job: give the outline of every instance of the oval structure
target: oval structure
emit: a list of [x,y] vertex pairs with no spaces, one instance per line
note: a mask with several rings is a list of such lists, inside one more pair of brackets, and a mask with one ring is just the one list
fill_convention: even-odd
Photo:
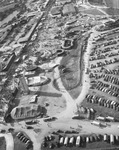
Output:
[[23,105],[13,108],[13,110],[11,112],[11,117],[16,120],[24,119],[36,117],[40,115],[42,112],[43,114],[43,107],[39,106],[41,105],[36,105],[35,104],[31,105]]

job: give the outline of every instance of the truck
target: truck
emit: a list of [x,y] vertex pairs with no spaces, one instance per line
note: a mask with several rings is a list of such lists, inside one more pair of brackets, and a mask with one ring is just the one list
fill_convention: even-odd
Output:
[[95,121],[91,122],[92,125],[99,126],[100,128],[101,124],[101,123],[97,121]]
[[63,146],[64,137],[61,137],[59,142],[61,146],[62,144]]
[[69,145],[72,146],[74,142],[74,137],[71,137],[69,141]]
[[108,135],[106,134],[104,134],[103,139],[106,143],[108,140]]
[[67,146],[68,146],[68,142],[69,138],[67,137],[65,137],[64,141],[64,145]]
[[110,143],[113,144],[114,144],[115,140],[114,142],[114,135],[112,133],[110,136]]
[[90,139],[87,135],[86,139],[86,143],[89,143],[90,141]]
[[76,140],[76,146],[80,146],[81,142],[81,136],[78,136]]

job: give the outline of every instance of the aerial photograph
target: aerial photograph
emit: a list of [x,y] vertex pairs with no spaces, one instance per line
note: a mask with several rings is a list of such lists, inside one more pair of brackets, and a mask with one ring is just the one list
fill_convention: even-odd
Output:
[[119,0],[0,0],[0,150],[48,150],[52,149],[57,150],[119,150]]

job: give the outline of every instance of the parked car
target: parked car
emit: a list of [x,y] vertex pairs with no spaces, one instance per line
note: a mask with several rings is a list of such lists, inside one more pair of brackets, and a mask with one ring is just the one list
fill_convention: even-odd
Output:
[[45,141],[42,145],[43,147],[47,147],[47,143]]
[[30,121],[29,121],[24,122],[28,125],[36,124],[37,122],[37,120],[32,120]]
[[33,129],[33,127],[31,126],[27,126],[27,129]]
[[50,117],[45,119],[44,118],[44,122],[51,121],[53,121],[57,119],[56,117]]
[[50,143],[49,146],[50,149],[54,148],[54,144],[52,143]]
[[9,132],[13,132],[14,130],[14,128],[9,128],[8,130]]

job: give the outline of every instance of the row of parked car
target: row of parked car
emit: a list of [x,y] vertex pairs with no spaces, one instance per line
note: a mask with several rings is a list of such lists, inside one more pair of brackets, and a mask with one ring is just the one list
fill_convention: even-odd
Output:
[[109,87],[111,86],[100,81],[98,81],[97,84],[96,89],[100,91],[104,92],[110,95],[115,97],[119,97],[119,93],[115,90],[113,89],[115,88]]
[[29,138],[24,135],[24,133],[20,132],[18,132],[16,136],[21,142],[25,143],[27,149],[31,149],[29,148],[33,147],[33,143],[32,142]]
[[89,78],[92,78],[99,79],[103,77],[102,74],[92,73],[93,72],[89,73]]
[[103,75],[104,81],[109,82],[113,83],[111,84],[119,85],[119,78],[111,76],[105,74]]
[[105,59],[106,56],[104,55],[100,55],[98,56],[94,56],[90,57],[89,61],[92,61],[101,59]]
[[108,107],[106,108],[111,108],[117,111],[119,111],[119,103],[112,100],[102,98],[102,97],[96,95],[88,94],[87,93],[86,98],[87,102],[98,104],[101,106]]
[[102,53],[97,51],[97,55],[95,56],[90,57],[89,61],[100,60],[100,59],[104,59],[108,56],[109,57],[111,57],[119,55],[119,51],[115,52],[116,53],[112,52],[114,53],[111,52],[110,54],[106,53],[107,54],[102,54]]
[[102,66],[113,64],[119,62],[119,59],[115,58],[109,60],[105,60],[104,62],[97,62],[96,64],[92,64],[90,65],[91,69],[99,67],[104,67]]
[[[97,45],[93,48],[91,53],[90,56],[94,56],[96,54],[96,55],[102,54],[102,53],[106,53],[107,54],[107,52],[109,52],[113,50],[114,51],[114,50],[118,50],[119,46],[118,44],[117,45],[114,45],[109,47],[106,47],[103,49],[100,48],[101,47],[101,45]],[[100,48],[100,49],[99,49]]]
[[47,147],[51,149],[55,147],[59,148],[63,146],[71,146],[69,147],[75,146],[80,147],[84,145],[86,143],[97,141],[101,141],[101,135],[97,135],[93,134],[95,135],[81,136],[76,136],[78,137],[73,136],[71,137],[65,136],[67,137],[59,135],[58,134],[59,138],[58,139],[60,140],[51,142],[51,140],[47,141],[45,140],[42,145],[43,147]]
[[119,69],[112,69],[114,70],[109,69],[105,69],[104,72],[106,74],[108,74],[119,75]]
[[103,136],[103,140],[106,142],[108,142],[112,144],[119,144],[119,136],[117,134],[116,136],[112,134],[108,135],[109,134],[104,134]]
[[[104,43],[108,41],[109,43],[110,39],[112,41],[113,40],[113,36],[108,36],[111,35],[115,34],[115,32],[112,33],[108,32],[107,33],[101,34],[97,36],[96,41],[97,43],[98,41],[99,45],[103,45],[101,44]],[[115,41],[117,39],[119,39],[119,37],[116,33],[115,37]],[[101,43],[99,42],[102,41]]]

